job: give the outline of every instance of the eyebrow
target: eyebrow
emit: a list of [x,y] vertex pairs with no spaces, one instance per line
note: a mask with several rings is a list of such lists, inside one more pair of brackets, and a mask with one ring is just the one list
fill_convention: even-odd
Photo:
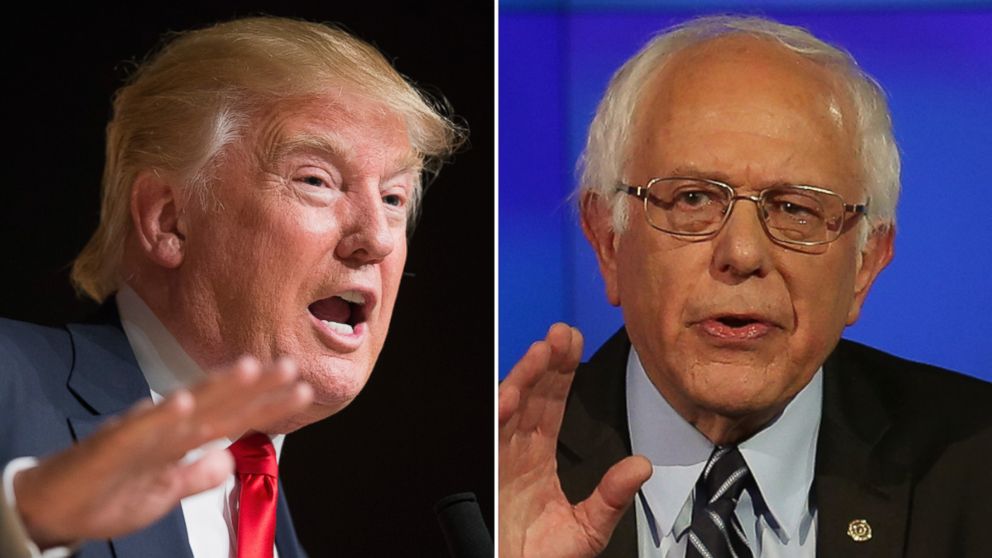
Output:
[[265,150],[266,161],[275,162],[281,161],[291,154],[307,151],[315,151],[329,156],[333,158],[346,159],[347,155],[346,150],[341,145],[327,137],[308,134],[303,134],[289,138],[279,137],[270,143]]
[[702,171],[693,165],[680,165],[671,170],[671,172],[666,175],[674,177],[699,178],[714,180],[730,184],[731,180],[728,175],[720,171]]
[[[331,136],[303,133],[288,138],[278,137],[264,149],[264,160],[271,164],[275,164],[294,154],[304,152],[317,152],[330,158],[347,161],[350,157],[350,148],[337,141]],[[421,158],[412,150],[411,150],[393,166],[387,176],[391,177],[410,172],[419,172],[422,166]]]
[[[727,174],[721,171],[703,171],[690,164],[675,167],[667,176],[676,177],[697,178],[713,180],[731,185],[735,187],[740,187]],[[761,187],[768,188],[783,186],[801,185],[833,190],[832,188],[807,181],[775,180]]]

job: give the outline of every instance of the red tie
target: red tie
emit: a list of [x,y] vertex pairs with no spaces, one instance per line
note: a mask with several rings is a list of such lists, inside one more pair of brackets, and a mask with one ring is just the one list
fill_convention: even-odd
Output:
[[276,523],[277,481],[278,472],[275,451],[268,436],[255,432],[240,439],[228,448],[235,458],[235,468],[240,484],[240,492],[237,534],[237,558],[272,558]]

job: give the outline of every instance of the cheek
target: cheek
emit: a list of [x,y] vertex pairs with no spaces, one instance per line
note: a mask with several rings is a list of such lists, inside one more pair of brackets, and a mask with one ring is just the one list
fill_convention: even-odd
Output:
[[615,266],[612,278],[606,278],[607,282],[614,281],[619,305],[624,315],[624,320],[628,327],[648,326],[659,315],[655,306],[658,302],[656,297],[659,277],[652,271],[655,266],[650,257],[651,252],[646,251],[642,237],[636,227],[631,226],[620,239],[615,252]]
[[393,251],[384,259],[380,267],[381,278],[383,293],[383,308],[387,313],[387,320],[391,313],[397,297],[400,283],[403,275],[407,253],[406,235],[404,231],[396,240]]
[[204,241],[211,245],[203,247],[201,263],[213,279],[220,305],[229,313],[234,310],[275,320],[295,314],[299,306],[298,299],[309,292],[301,292],[300,285],[305,286],[325,267],[336,233],[325,214],[321,219],[310,211],[274,200],[256,200],[261,203],[222,208],[211,226],[215,233]]
[[699,245],[675,242],[652,229],[647,236],[631,231],[632,236],[622,242],[617,254],[618,270],[617,274],[624,316],[627,322],[635,322],[646,331],[653,331],[664,337],[677,335],[683,320],[685,303],[705,281],[707,266]]
[[797,333],[818,352],[831,349],[845,326],[848,308],[853,297],[855,271],[853,263],[844,258],[832,257],[830,253],[817,256],[810,256],[811,260],[789,267],[798,271],[786,277],[795,314]]

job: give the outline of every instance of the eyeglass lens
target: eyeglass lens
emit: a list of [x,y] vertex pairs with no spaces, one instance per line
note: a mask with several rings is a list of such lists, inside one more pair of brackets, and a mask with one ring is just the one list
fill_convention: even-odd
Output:
[[[665,179],[654,182],[649,188],[645,205],[649,222],[655,227],[675,234],[702,235],[715,233],[720,229],[733,200],[751,199],[743,196],[735,198],[733,189],[705,181],[686,179]],[[762,191],[759,203],[759,214],[772,238],[787,242],[820,242],[832,240],[839,232],[844,220],[844,200],[833,194],[795,186],[783,186]]]

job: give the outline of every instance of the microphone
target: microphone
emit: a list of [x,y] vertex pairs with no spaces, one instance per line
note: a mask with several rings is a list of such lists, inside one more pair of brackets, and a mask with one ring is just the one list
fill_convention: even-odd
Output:
[[434,508],[438,520],[452,558],[492,558],[494,554],[492,537],[484,521],[475,494],[470,492],[449,495],[438,501]]

